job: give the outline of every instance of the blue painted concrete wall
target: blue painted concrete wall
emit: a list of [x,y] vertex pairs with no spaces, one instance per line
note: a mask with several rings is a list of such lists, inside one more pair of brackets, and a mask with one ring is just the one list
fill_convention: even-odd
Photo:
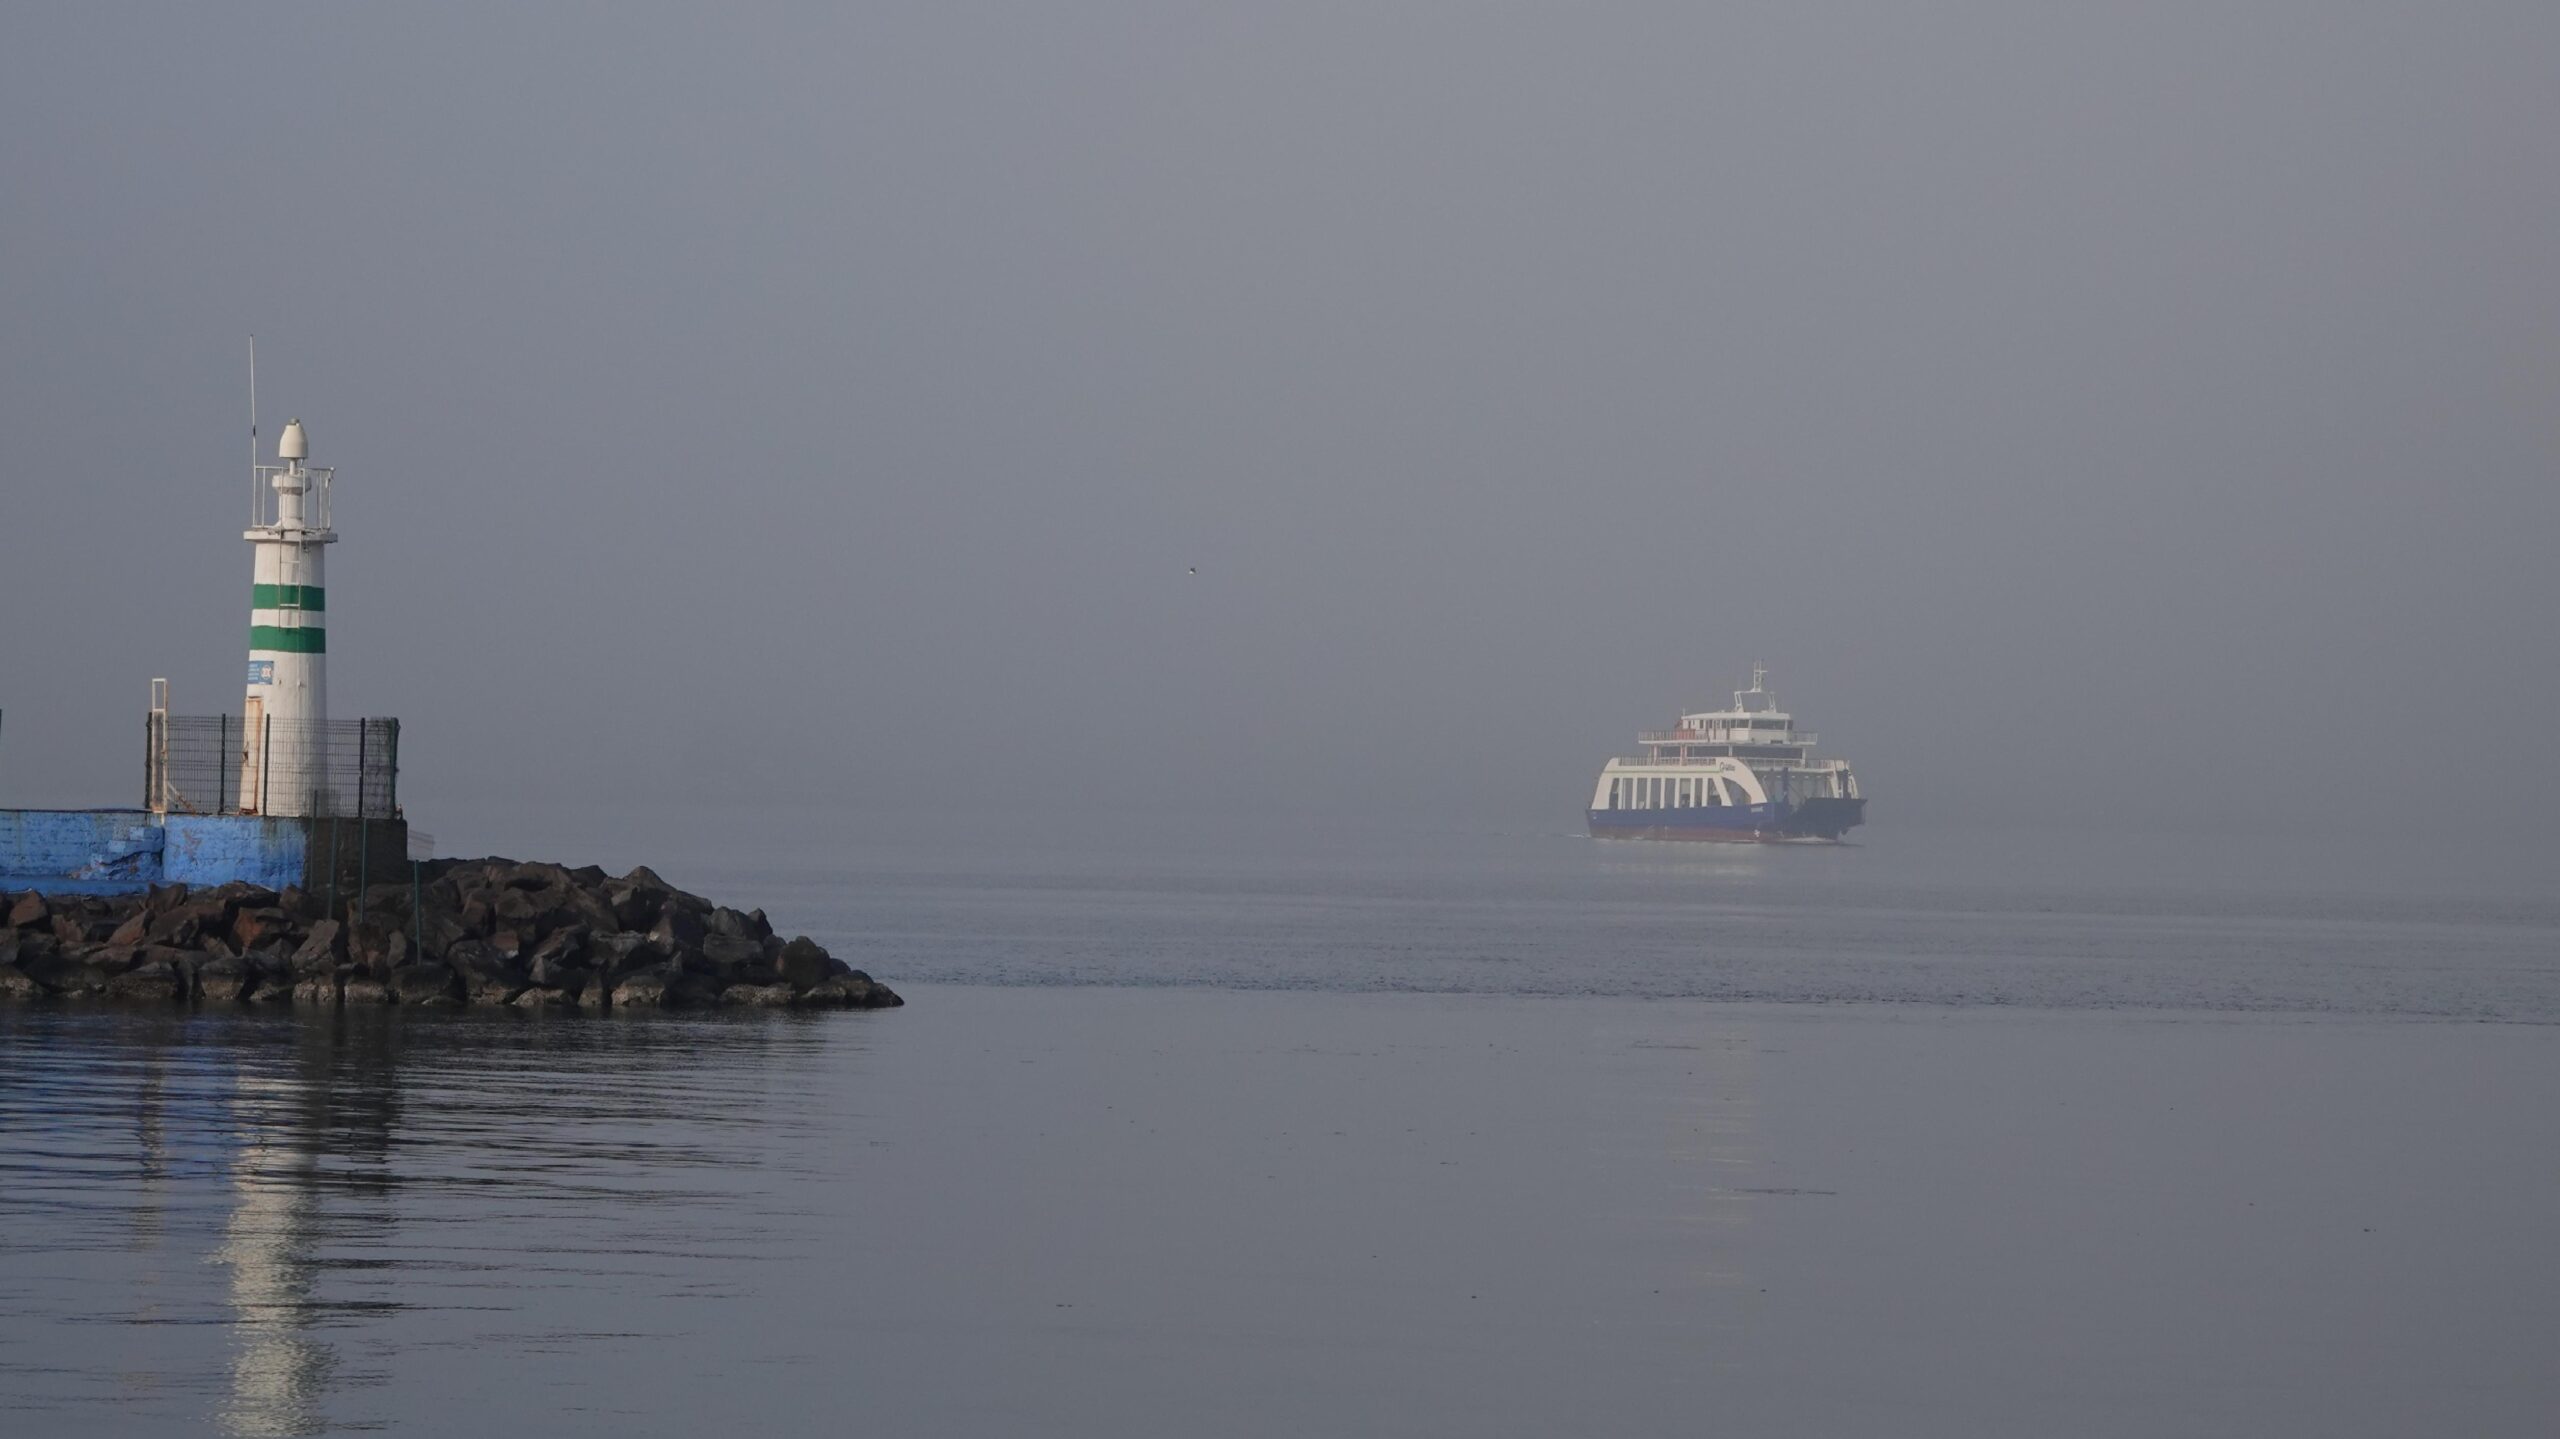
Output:
[[252,816],[169,816],[158,825],[147,812],[136,810],[45,811],[0,809],[0,894],[34,889],[50,893],[135,893],[154,883],[181,882],[204,888],[242,879],[275,890],[304,883],[310,821]]
[[207,887],[242,879],[278,891],[304,882],[309,820],[252,816],[172,816],[167,817],[161,861],[162,881]]
[[162,830],[141,810],[90,810],[86,811],[0,810],[0,892],[36,889],[60,893],[120,893],[137,891],[161,879]]

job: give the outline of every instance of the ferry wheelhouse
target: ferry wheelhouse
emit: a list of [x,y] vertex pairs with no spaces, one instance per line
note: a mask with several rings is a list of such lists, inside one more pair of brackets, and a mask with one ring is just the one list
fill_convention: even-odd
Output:
[[1640,733],[1643,757],[1610,759],[1601,774],[1587,815],[1593,837],[1761,842],[1804,841],[1835,842],[1863,820],[1864,799],[1847,761],[1816,759],[1817,735],[1798,730],[1765,687],[1765,667],[1754,666],[1750,688],[1736,692],[1732,708],[1683,715],[1675,729]]

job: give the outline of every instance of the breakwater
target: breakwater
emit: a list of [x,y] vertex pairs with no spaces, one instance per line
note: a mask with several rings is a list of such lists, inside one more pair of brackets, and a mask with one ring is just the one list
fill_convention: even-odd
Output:
[[805,937],[782,938],[759,911],[739,912],[674,887],[644,867],[614,877],[597,868],[492,859],[425,861],[397,884],[374,884],[326,901],[295,884],[276,889],[241,880],[206,888],[167,884],[115,895],[28,892],[0,897],[0,999],[106,999],[166,1003],[398,1004],[434,1008],[493,1006],[585,1010],[729,1006],[879,1008],[902,1004],[897,994]]
[[294,885],[324,897],[350,893],[407,871],[409,835],[405,821],[396,817],[319,816],[307,817],[232,813],[196,815],[133,809],[45,810],[0,809],[0,895],[31,890],[52,894],[139,894],[156,885],[182,884],[199,891],[240,879],[279,892]]

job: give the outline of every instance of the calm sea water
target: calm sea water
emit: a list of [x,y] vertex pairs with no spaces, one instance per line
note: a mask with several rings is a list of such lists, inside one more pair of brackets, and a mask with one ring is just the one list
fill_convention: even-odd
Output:
[[1651,1434],[1705,1429],[1829,1433],[2548,1433],[2559,1418],[2560,904],[2537,858],[2143,841],[1943,837],[1773,852],[1591,842],[1563,835],[1275,828],[1249,838],[1159,824],[891,826],[869,837],[767,824],[659,835],[593,824],[488,847],[661,867],[671,878],[814,933],[908,993],[909,1009],[875,1014],[632,1017],[0,1011],[0,1433],[679,1433],[861,1427],[884,1433]]
[[2408,1015],[2548,1022],[2560,1019],[2560,855],[2110,835],[1892,835],[1855,846],[1765,847],[1590,840],[1577,834],[1403,831],[1304,823],[1251,836],[1170,822],[1136,833],[1126,821],[1035,837],[954,827],[829,840],[815,862],[783,851],[744,867],[713,850],[687,871],[809,926],[883,973],[958,983],[1147,985],[1737,1000]]

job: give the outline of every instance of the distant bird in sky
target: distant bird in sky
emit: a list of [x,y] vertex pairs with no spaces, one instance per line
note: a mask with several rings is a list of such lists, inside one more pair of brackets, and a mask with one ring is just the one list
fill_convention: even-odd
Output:
[[1188,573],[1192,575],[1196,576],[1198,572],[1197,567],[1195,566],[1189,568]]

